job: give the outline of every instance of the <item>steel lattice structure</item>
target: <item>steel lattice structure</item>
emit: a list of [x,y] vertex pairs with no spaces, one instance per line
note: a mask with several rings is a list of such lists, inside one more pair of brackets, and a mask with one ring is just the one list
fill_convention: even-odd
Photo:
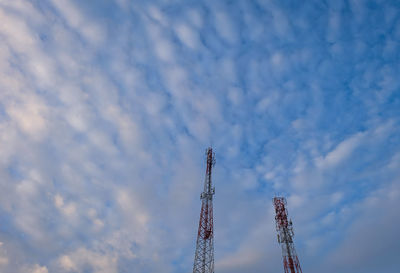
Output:
[[193,273],[214,273],[214,256],[213,223],[213,196],[215,193],[215,189],[212,184],[212,169],[215,164],[215,156],[213,152],[212,148],[208,148],[206,152],[207,157],[206,164],[206,175],[204,185],[204,190],[200,196],[202,203],[196,245],[196,249],[193,269]]
[[273,200],[274,205],[276,214],[275,218],[276,222],[276,229],[278,233],[278,241],[282,248],[283,261],[285,273],[302,273],[299,260],[294,247],[293,238],[294,234],[291,219],[288,220],[288,213],[286,207],[287,203],[285,197],[275,197]]

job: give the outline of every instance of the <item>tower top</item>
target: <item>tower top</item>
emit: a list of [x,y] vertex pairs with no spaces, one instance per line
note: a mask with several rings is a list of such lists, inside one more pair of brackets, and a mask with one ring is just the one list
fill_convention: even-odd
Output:
[[294,247],[293,238],[294,234],[293,232],[292,221],[288,218],[287,203],[285,197],[274,197],[273,200],[276,216],[275,215],[276,225],[276,229],[278,233],[277,239],[282,248],[282,252],[284,269],[285,273],[302,273],[299,260]]
[[212,184],[212,169],[215,164],[215,154],[213,151],[212,147],[208,147],[206,151],[206,173],[204,185],[204,190],[202,194],[201,195],[201,199],[206,198],[212,198],[212,194],[213,196],[215,192],[215,189]]

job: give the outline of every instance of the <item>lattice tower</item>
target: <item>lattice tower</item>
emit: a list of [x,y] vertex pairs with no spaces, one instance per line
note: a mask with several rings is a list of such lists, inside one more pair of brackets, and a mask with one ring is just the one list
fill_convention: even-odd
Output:
[[287,204],[285,197],[275,197],[273,200],[274,205],[276,214],[275,218],[276,222],[276,229],[278,233],[277,237],[278,241],[282,248],[282,252],[284,269],[285,273],[302,273],[299,260],[294,247],[293,238],[294,234],[291,219],[288,220],[288,213],[286,208]]
[[215,189],[212,184],[212,169],[215,164],[215,155],[211,147],[206,150],[206,174],[204,184],[204,189],[200,196],[202,203],[196,245],[196,249],[193,269],[193,273],[214,273],[214,242],[213,219],[213,196],[215,193]]

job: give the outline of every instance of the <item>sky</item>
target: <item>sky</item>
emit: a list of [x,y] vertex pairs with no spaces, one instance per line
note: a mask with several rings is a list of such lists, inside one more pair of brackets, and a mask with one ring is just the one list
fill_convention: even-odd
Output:
[[205,168],[205,151],[211,144],[216,154],[214,174],[215,272],[220,273],[283,273],[281,250],[276,237],[272,198],[276,195],[286,196],[295,234],[294,242],[304,273],[351,273],[397,273],[400,266],[400,217],[400,59],[400,2],[387,0],[235,0],[84,0],[0,0],[0,273],[186,273],[192,271]]

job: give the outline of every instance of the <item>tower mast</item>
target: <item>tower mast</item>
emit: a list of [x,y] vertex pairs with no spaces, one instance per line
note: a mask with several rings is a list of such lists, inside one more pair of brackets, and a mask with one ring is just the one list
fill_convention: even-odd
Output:
[[204,189],[200,196],[202,203],[196,245],[196,249],[193,269],[193,273],[214,273],[214,266],[213,223],[213,196],[215,193],[215,189],[212,184],[212,169],[215,164],[215,155],[211,147],[209,147],[206,152],[206,174],[204,184]]
[[299,260],[295,250],[293,239],[294,234],[291,219],[288,220],[288,213],[286,207],[287,203],[285,197],[274,197],[273,201],[275,209],[276,214],[275,218],[276,222],[276,229],[278,233],[278,241],[282,248],[282,252],[284,268],[284,273],[302,273]]

